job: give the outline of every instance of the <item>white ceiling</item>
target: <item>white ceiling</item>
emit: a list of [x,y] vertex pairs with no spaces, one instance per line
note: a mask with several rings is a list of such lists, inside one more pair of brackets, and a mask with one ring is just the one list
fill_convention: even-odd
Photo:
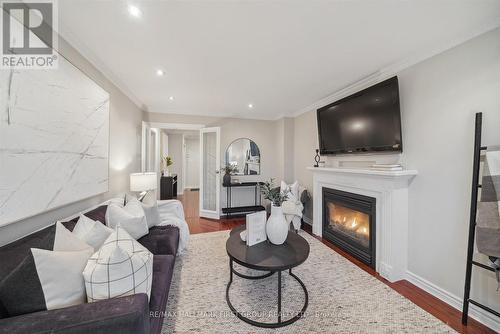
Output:
[[[186,0],[133,1],[142,12],[141,18],[131,17],[126,10],[129,2],[121,0],[59,0],[59,22],[61,35],[77,48],[135,101],[153,112],[274,119],[286,115],[291,115],[332,93],[383,68],[419,55],[424,55],[454,45],[500,24],[500,1],[496,0],[357,0],[346,1],[292,0],[238,1]],[[159,67],[165,71],[165,76],[157,77],[155,73]],[[250,102],[255,106],[251,111],[247,106]],[[168,96],[175,96],[175,101],[169,101]]]

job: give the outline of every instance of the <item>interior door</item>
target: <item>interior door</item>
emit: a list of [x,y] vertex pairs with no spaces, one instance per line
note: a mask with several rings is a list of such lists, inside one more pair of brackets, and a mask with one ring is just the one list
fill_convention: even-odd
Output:
[[219,219],[220,215],[220,127],[212,127],[210,128],[205,128],[200,130],[200,181],[199,204],[199,213],[200,217],[215,219]]

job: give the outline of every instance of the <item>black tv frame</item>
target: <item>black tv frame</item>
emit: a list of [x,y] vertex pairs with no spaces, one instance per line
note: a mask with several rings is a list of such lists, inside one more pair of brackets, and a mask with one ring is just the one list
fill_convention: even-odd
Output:
[[[317,109],[317,114],[318,136],[320,155],[334,155],[345,154],[368,153],[379,153],[386,152],[403,153],[403,143],[401,119],[401,114],[399,92],[399,86],[398,77],[396,76],[390,78],[369,87],[332,103]],[[399,144],[383,146],[366,147],[354,148],[348,148],[337,150],[325,150],[322,146],[322,144],[320,112],[333,106],[341,104],[367,92],[374,88],[385,85],[391,81],[395,81],[398,88],[397,103],[399,112],[395,116],[399,126],[400,143]]]

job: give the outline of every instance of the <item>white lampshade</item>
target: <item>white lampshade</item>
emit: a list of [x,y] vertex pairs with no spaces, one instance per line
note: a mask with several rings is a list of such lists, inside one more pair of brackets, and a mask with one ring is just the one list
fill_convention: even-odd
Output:
[[133,191],[139,192],[152,190],[157,188],[157,172],[147,172],[145,173],[134,173],[130,174],[130,190]]

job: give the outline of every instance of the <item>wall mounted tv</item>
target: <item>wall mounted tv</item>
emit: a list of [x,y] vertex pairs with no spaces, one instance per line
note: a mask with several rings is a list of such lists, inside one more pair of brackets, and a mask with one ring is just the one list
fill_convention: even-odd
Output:
[[385,151],[402,152],[402,140],[398,80],[397,76],[387,80],[321,108],[317,110],[317,116],[320,152],[322,154],[341,154],[371,152],[381,152]]

